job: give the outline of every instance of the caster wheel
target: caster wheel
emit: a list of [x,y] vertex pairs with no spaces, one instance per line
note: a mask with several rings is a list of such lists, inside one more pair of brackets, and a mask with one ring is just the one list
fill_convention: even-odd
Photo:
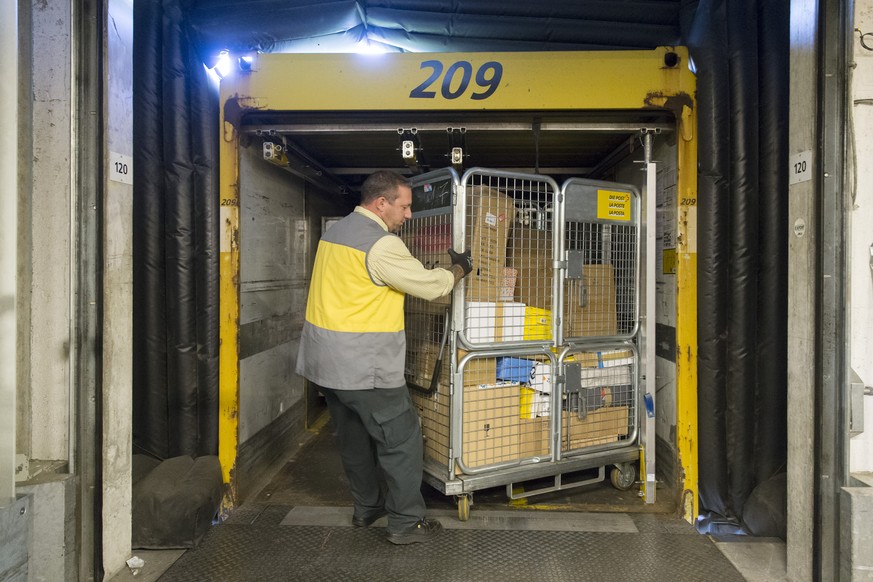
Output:
[[636,483],[636,471],[634,465],[627,463],[623,463],[615,466],[611,469],[610,476],[611,484],[617,489],[623,491],[629,490]]
[[469,518],[470,507],[471,503],[470,496],[465,494],[466,495],[460,495],[457,497],[458,509],[458,519],[461,521],[467,521]]

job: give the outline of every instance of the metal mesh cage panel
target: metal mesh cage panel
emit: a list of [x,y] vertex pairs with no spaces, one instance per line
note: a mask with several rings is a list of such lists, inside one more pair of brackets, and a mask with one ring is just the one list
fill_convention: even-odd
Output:
[[[408,383],[429,388],[433,378],[433,374],[446,328],[451,299],[450,295],[430,302],[407,294],[405,301],[405,322],[407,345],[405,374]],[[451,261],[446,249],[451,248],[451,214],[445,213],[420,217],[414,217],[405,224],[400,235],[412,254],[428,268],[440,267],[449,268]]]
[[618,336],[629,337],[635,332],[637,322],[638,290],[637,271],[638,249],[638,229],[636,225],[605,224],[584,222],[567,222],[565,228],[565,246],[569,256],[582,261],[581,278],[569,278],[565,279],[564,338],[609,338]]
[[425,394],[416,390],[411,391],[413,403],[419,414],[424,445],[424,457],[442,466],[448,466],[449,460],[450,424],[449,383],[445,381],[439,384],[437,391],[432,394]]
[[628,345],[596,351],[583,351],[572,353],[563,360],[565,387],[562,397],[561,450],[567,452],[607,445],[620,444],[635,438],[637,425],[637,377],[638,355]]
[[463,389],[460,461],[465,472],[474,472],[493,465],[512,465],[532,457],[548,456],[550,452],[550,440],[547,433],[540,447],[539,422],[534,421],[538,410],[531,394],[548,392],[554,367],[552,358],[541,353],[528,354],[512,352],[512,355],[490,357],[473,357],[462,367]]
[[[496,475],[505,468],[536,462],[548,474],[550,461],[556,459],[553,443],[560,443],[560,455],[570,456],[620,447],[633,441],[637,434],[637,354],[631,345],[621,343],[603,350],[604,342],[635,334],[637,323],[638,223],[600,219],[590,198],[572,213],[572,220],[564,219],[555,183],[549,178],[478,169],[465,174],[457,202],[463,205],[463,232],[457,231],[461,215],[445,201],[451,198],[445,185],[425,182],[413,188],[424,200],[400,234],[410,250],[427,268],[450,266],[447,250],[462,239],[472,255],[474,270],[465,280],[465,289],[454,310],[448,297],[429,302],[407,295],[405,310],[407,343],[406,375],[420,416],[427,462],[446,468],[443,477],[451,481],[463,473]],[[565,338],[586,340],[558,359],[553,351],[561,338],[556,337],[555,318],[562,318]],[[557,276],[564,280],[564,305],[555,305]],[[567,255],[556,261],[555,249],[563,245]]]
[[553,339],[550,309],[553,292],[553,208],[555,192],[554,182],[544,178],[506,174],[493,175],[485,171],[469,173],[465,178],[466,206],[465,247],[471,250],[474,271],[466,280],[464,319],[464,337],[472,347],[497,346],[508,343],[530,342],[547,343]]

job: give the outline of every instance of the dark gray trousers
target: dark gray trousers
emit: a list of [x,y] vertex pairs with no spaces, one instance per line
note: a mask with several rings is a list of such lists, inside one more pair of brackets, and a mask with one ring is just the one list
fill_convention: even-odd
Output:
[[[337,427],[343,465],[349,482],[357,516],[365,517],[384,507],[388,513],[388,532],[397,533],[413,525],[425,515],[425,504],[421,494],[423,446],[418,416],[413,407],[408,388],[356,390],[338,390],[319,387],[326,400],[331,415]],[[380,468],[387,488],[384,498],[380,484]]]

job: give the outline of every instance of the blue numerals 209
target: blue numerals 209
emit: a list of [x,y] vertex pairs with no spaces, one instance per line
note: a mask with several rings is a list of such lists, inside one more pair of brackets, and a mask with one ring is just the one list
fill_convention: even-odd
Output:
[[[436,60],[428,60],[421,63],[421,70],[431,69],[431,73],[426,80],[410,91],[410,98],[419,98],[430,99],[436,97],[436,91],[429,89],[442,77],[440,92],[444,99],[456,99],[463,96],[468,90],[473,74],[473,67],[471,63],[466,61],[459,61],[452,64],[446,69],[443,76],[443,63]],[[475,79],[476,85],[485,91],[479,92],[473,91],[469,99],[478,100],[486,99],[496,92],[502,78],[503,68],[500,62],[490,61],[481,65],[476,72]],[[455,78],[459,76],[461,81],[456,82]],[[457,85],[454,89],[452,85]]]

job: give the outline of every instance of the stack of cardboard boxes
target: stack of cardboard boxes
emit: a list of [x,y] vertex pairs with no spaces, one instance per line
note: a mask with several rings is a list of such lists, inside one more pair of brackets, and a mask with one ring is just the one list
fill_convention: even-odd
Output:
[[[463,394],[463,402],[461,459],[464,465],[471,468],[519,459],[519,416],[520,396],[518,383],[496,382],[496,359],[488,357],[468,359],[463,370],[464,382],[463,387],[458,387]],[[449,384],[447,375],[442,377],[437,392],[429,395],[412,390],[413,401],[420,415],[426,455],[442,465],[447,465],[449,458],[450,399],[448,388]]]
[[[561,449],[566,451],[615,442],[628,434],[629,410],[627,406],[603,407],[587,414],[583,420],[573,414],[563,410],[562,415]],[[548,455],[550,450],[550,429],[548,416],[531,419],[522,419],[520,427],[520,453],[523,458]]]
[[[509,241],[508,265],[517,273],[514,299],[526,305],[525,339],[539,339],[546,330],[551,335],[552,288],[553,282],[553,253],[550,232],[527,228],[515,228]],[[611,336],[616,334],[616,303],[614,271],[611,265],[590,264],[583,266],[582,279],[569,280],[566,285],[563,309],[565,337]]]
[[564,310],[564,337],[615,336],[617,331],[615,275],[612,265],[606,264],[583,265],[583,279],[569,281],[565,287]]
[[[465,247],[471,250],[474,270],[466,280],[465,308],[466,322],[465,336],[473,343],[505,342],[526,339],[551,340],[553,262],[551,232],[514,226],[515,204],[509,196],[493,188],[478,186],[471,188],[467,206],[468,234]],[[551,371],[547,361],[535,361],[530,373],[539,374],[539,379],[517,378],[497,369],[503,358],[475,357],[468,361],[463,370],[463,405],[461,459],[464,465],[471,468],[549,454],[549,410],[541,404],[551,399],[546,383]],[[565,335],[615,335],[615,290],[611,267],[601,265],[586,265],[583,292],[570,291],[564,306]],[[429,388],[447,311],[448,297],[436,302],[416,302],[414,310],[407,312],[407,375],[420,387]],[[450,354],[446,352],[437,393],[411,392],[421,417],[427,456],[442,464],[448,464],[450,415]],[[622,406],[595,410],[583,421],[564,413],[564,425],[568,440],[582,447],[628,434],[628,407]],[[449,224],[422,227],[406,240],[414,254],[427,266],[450,266],[451,229]],[[467,352],[459,350],[456,356],[459,361]]]
[[[586,416],[582,417],[562,409],[562,450],[566,451],[615,441],[628,434],[629,420],[629,407],[621,404],[613,406],[612,385],[630,385],[630,362],[633,358],[631,350],[611,350],[600,352],[582,352],[568,357],[567,361],[579,365],[571,370],[580,375],[580,386],[602,386],[602,399],[585,403]],[[533,359],[509,358],[497,358],[497,379],[512,379],[521,381],[520,392],[520,453],[522,457],[548,455],[553,396],[552,364],[544,358]]]

